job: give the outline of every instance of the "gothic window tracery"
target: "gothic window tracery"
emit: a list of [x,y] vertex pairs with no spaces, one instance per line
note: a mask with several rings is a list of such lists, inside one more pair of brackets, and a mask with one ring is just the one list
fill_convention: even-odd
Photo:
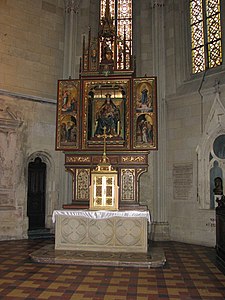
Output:
[[191,31],[192,65],[192,73],[198,73],[203,71],[207,69],[216,67],[222,64],[222,50],[221,33],[221,29],[220,0],[190,0],[190,15]]
[[[116,29],[116,33],[117,39],[116,43],[117,45],[117,69],[125,69],[129,68],[131,62],[129,60],[132,54],[132,0],[109,0],[110,10],[111,16],[113,20],[113,23]],[[100,11],[100,17],[102,21],[105,15],[106,4],[106,0],[101,0]]]

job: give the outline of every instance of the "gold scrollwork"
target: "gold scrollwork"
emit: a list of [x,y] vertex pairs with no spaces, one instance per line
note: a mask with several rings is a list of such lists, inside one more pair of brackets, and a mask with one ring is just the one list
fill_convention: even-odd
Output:
[[122,162],[143,162],[145,161],[145,157],[143,156],[135,156],[137,157],[131,156],[126,156],[122,157]]
[[70,157],[66,157],[66,163],[70,163],[83,162],[90,162],[90,157],[86,156],[79,156],[81,157],[77,156],[68,156]]

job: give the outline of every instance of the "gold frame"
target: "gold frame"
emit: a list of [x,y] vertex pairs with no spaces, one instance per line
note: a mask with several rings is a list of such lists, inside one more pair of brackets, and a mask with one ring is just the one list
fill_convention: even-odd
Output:
[[[120,126],[120,131],[118,135],[108,135],[107,140],[107,144],[110,147],[123,148],[128,148],[130,144],[130,128],[129,124],[130,116],[130,87],[131,83],[130,78],[118,79],[102,78],[104,79],[88,80],[88,79],[83,81],[83,113],[84,111],[83,119],[82,142],[82,149],[102,148],[103,143],[103,139],[101,135],[94,135],[93,127],[96,121],[96,113],[105,100],[106,94],[110,94],[113,102],[121,111],[122,115],[120,121],[122,122]],[[93,109],[90,109],[90,103],[94,102]],[[90,96],[91,92],[95,94],[95,98]],[[124,91],[125,96],[121,96]]]
[[59,80],[58,83],[57,114],[56,139],[56,150],[77,149],[79,146],[79,114],[80,92],[80,80]]
[[157,125],[157,112],[156,83],[156,77],[146,78],[135,78],[133,81],[133,89],[134,93],[133,98],[133,113],[134,117],[133,128],[133,148],[138,149],[156,150],[158,146]]

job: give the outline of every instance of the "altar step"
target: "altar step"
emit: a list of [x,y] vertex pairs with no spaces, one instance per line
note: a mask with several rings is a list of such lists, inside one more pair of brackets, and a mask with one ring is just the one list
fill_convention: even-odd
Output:
[[54,239],[54,234],[50,232],[50,229],[46,228],[42,228],[40,229],[28,230],[28,238],[31,239]]
[[164,266],[166,262],[166,259],[163,248],[159,247],[151,247],[147,253],[123,253],[91,251],[84,251],[62,250],[55,250],[54,244],[49,244],[35,251],[29,255],[32,261],[39,263],[57,264],[80,265],[86,265],[103,266],[126,267],[133,267],[156,268],[160,268]]

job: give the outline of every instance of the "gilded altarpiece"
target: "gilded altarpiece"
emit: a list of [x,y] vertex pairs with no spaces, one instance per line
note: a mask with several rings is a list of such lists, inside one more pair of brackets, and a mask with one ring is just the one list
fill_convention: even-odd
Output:
[[113,76],[107,77],[98,76],[92,79],[84,77],[79,80],[59,80],[58,87],[56,149],[64,151],[65,155],[65,168],[71,175],[73,179],[73,198],[70,204],[65,204],[64,208],[88,208],[90,204],[90,192],[89,188],[91,180],[91,172],[100,162],[104,144],[103,133],[105,127],[106,132],[106,140],[107,154],[111,164],[118,172],[119,200],[119,208],[135,208],[139,207],[139,179],[141,174],[147,171],[148,165],[148,151],[157,149],[157,117],[156,94],[156,78],[134,78],[130,76],[115,78]]
[[91,173],[101,161],[104,146],[111,165],[118,173],[117,181],[119,190],[118,200],[120,209],[139,208],[139,182],[141,174],[148,170],[148,155],[150,151],[157,150],[157,107],[156,92],[157,88],[156,77],[150,77],[136,78],[135,73],[135,62],[132,54],[131,43],[124,34],[123,40],[117,35],[115,25],[110,10],[109,1],[105,1],[105,13],[100,22],[98,37],[92,37],[90,30],[87,44],[83,39],[83,52],[81,60],[79,79],[58,80],[57,122],[56,131],[56,149],[65,152],[65,169],[71,174],[73,181],[73,192],[71,203],[65,204],[63,208],[88,208],[90,204],[90,195],[89,186],[91,182]]

